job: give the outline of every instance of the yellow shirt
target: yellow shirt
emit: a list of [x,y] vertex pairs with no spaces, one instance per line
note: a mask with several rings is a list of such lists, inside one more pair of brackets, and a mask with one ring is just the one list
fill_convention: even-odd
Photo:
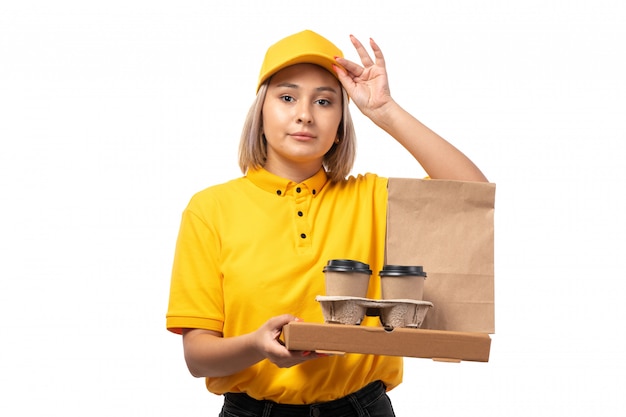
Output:
[[[324,169],[298,185],[261,169],[250,171],[247,176],[205,189],[193,196],[183,215],[175,255],[166,325],[171,332],[180,333],[182,328],[200,328],[222,332],[225,338],[253,332],[272,317],[288,313],[309,322],[323,322],[321,307],[314,297],[325,294],[323,267],[329,259],[352,259],[370,264],[372,270],[368,298],[380,298],[379,271],[383,266],[386,225],[387,179],[368,174],[333,183],[328,181]],[[390,390],[402,380],[402,358],[355,354],[316,359],[284,370],[265,360],[231,376],[206,379],[207,388],[213,393],[244,392],[256,399],[267,399],[286,404],[304,404],[333,400],[353,392],[376,380],[382,380]],[[364,325],[378,325],[375,318],[366,318]]]

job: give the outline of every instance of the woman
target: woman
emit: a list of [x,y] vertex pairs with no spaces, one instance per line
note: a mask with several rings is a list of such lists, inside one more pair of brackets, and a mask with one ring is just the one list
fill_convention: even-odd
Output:
[[[334,44],[312,31],[304,31],[280,40],[268,49],[261,69],[256,100],[249,111],[240,143],[240,165],[245,176],[201,191],[192,198],[183,215],[173,268],[167,329],[183,335],[184,355],[191,374],[206,378],[207,389],[216,394],[226,394],[221,416],[268,416],[351,415],[394,416],[387,392],[402,380],[402,358],[371,355],[326,356],[315,352],[288,351],[279,339],[283,325],[295,320],[323,322],[321,309],[314,296],[324,294],[323,266],[330,259],[354,259],[370,264],[373,271],[382,269],[383,260],[388,180],[371,174],[348,177],[355,155],[355,134],[348,107],[348,96],[363,114],[405,147],[432,178],[487,181],[478,168],[463,154],[400,107],[390,95],[383,53],[372,39],[373,60],[358,39],[350,37],[363,65],[348,61]],[[380,285],[371,279],[368,298],[380,298]]]

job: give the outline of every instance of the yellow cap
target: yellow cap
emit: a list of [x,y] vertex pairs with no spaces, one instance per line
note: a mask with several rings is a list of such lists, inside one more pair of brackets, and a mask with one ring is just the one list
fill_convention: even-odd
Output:
[[335,62],[335,57],[343,57],[343,52],[327,39],[316,33],[310,30],[305,30],[282,39],[273,45],[267,50],[261,69],[257,86],[257,92],[262,83],[275,73],[289,66],[301,63],[312,63],[323,67],[336,76],[332,66]]

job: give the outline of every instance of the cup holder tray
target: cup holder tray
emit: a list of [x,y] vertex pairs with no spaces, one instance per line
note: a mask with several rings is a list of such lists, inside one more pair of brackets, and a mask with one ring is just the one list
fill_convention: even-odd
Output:
[[359,325],[365,316],[379,316],[382,325],[386,328],[420,328],[429,309],[433,307],[432,303],[427,301],[406,299],[380,300],[356,297],[340,296],[317,296],[316,300],[321,304],[323,315],[326,323]]

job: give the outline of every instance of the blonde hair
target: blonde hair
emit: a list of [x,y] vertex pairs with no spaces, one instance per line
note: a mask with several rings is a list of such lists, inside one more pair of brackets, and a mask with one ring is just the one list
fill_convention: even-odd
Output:
[[[243,126],[239,148],[239,164],[244,175],[250,168],[259,168],[264,166],[267,158],[267,144],[263,134],[262,117],[262,110],[269,83],[269,78],[260,86],[256,98],[249,110]],[[323,165],[331,181],[339,181],[346,178],[352,169],[356,153],[356,136],[353,123],[349,109],[348,95],[342,86],[342,117],[337,134],[338,143],[334,143],[323,159]]]

